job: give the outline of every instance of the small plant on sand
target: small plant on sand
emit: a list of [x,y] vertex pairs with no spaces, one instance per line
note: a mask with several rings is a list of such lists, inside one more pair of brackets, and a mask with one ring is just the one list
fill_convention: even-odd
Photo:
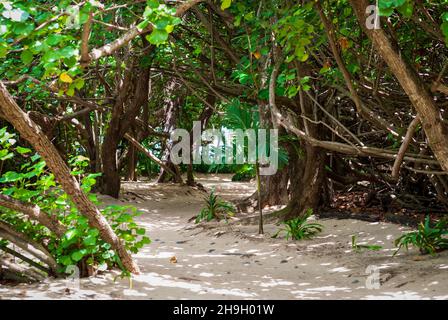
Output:
[[428,254],[435,255],[437,252],[448,249],[448,219],[443,219],[439,221],[432,227],[431,224],[430,217],[426,215],[425,221],[419,224],[417,231],[407,233],[395,240],[395,244],[398,248],[394,255],[403,247],[407,250],[409,245],[419,248],[421,254]]
[[271,237],[276,238],[283,232],[287,233],[286,234],[286,238],[288,241],[290,237],[295,240],[309,239],[311,238],[323,230],[323,225],[316,223],[308,223],[307,221],[313,213],[313,209],[308,209],[303,216],[292,219],[282,222],[285,227],[281,229],[275,234]]
[[356,235],[352,235],[352,248],[354,251],[359,252],[364,249],[373,251],[377,251],[382,249],[384,247],[377,245],[359,244],[357,242],[357,237]]
[[214,219],[218,220],[224,219],[227,221],[228,218],[234,215],[235,209],[233,205],[227,202],[220,199],[215,194],[213,189],[208,196],[204,198],[206,204],[204,208],[200,212],[196,218],[195,223],[198,223],[204,220],[209,221]]

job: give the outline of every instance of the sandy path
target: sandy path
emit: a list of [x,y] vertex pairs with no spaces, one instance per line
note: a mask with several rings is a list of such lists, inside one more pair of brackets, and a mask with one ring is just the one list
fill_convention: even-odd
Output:
[[[257,226],[236,224],[228,225],[222,224],[214,228],[202,228],[186,222],[201,209],[203,193],[194,189],[172,185],[158,185],[140,182],[124,184],[124,190],[129,191],[119,202],[132,204],[145,213],[138,219],[147,229],[153,242],[136,256],[143,273],[132,280],[113,279],[113,274],[86,279],[80,282],[65,280],[51,280],[35,285],[20,285],[13,288],[0,286],[0,298],[39,299],[45,298],[62,299],[274,299],[426,299],[448,299],[448,256],[446,252],[437,257],[421,257],[414,251],[393,257],[393,240],[405,229],[399,226],[383,223],[369,223],[352,220],[320,220],[325,227],[324,232],[311,241],[292,242],[268,237],[279,228],[274,225],[266,225],[265,230],[267,234],[261,238],[257,235]],[[246,196],[254,190],[250,183],[230,183],[229,176],[206,176],[199,180],[208,188],[216,187],[218,193],[229,200]],[[383,251],[355,253],[351,251],[350,238],[355,231],[358,235],[359,242],[366,241],[370,244],[380,244],[384,247]],[[367,271],[368,266],[378,266],[381,285],[379,289],[366,289]],[[102,198],[107,203],[118,203],[110,198]],[[172,257],[176,257],[177,263],[170,262]]]

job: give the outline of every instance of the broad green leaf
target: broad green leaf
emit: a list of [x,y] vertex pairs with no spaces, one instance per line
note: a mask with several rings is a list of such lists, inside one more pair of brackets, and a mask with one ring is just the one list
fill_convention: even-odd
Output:
[[59,258],[59,261],[62,265],[67,266],[72,265],[73,263],[72,258],[71,260],[70,256],[63,256]]
[[168,38],[168,33],[166,30],[162,30],[155,28],[154,28],[152,32],[148,37],[147,35],[147,39],[151,44],[158,45],[159,45],[165,42]]
[[224,10],[230,7],[232,2],[232,0],[222,0],[221,5],[221,9]]
[[31,51],[29,50],[24,50],[21,54],[20,59],[21,57],[22,62],[27,65],[33,61],[33,55]]
[[31,152],[32,150],[28,148],[20,147],[22,146],[17,146],[16,149],[17,152],[21,154],[25,154]]
[[85,255],[88,252],[84,249],[81,249],[81,250],[73,252],[71,255],[71,259],[76,262],[80,261]]
[[85,83],[84,79],[80,78],[77,78],[74,82],[74,86],[79,90],[83,88]]
[[92,235],[90,235],[85,238],[84,238],[83,242],[86,246],[90,246],[95,245],[97,240],[96,236]]

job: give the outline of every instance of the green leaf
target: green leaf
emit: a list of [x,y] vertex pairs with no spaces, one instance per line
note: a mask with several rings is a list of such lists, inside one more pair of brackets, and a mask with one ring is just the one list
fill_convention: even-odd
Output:
[[70,256],[63,256],[59,258],[59,261],[62,265],[67,266],[71,265],[73,264],[72,260]]
[[67,88],[66,95],[69,96],[74,96],[75,93],[74,88],[75,87],[70,86],[68,90]]
[[7,47],[4,46],[0,44],[0,58],[4,58],[7,55],[8,51]]
[[74,82],[74,84],[75,88],[79,90],[83,88],[85,83],[84,79],[80,78],[77,78]]
[[394,9],[392,8],[381,8],[380,6],[379,11],[379,15],[382,16],[388,17],[392,15],[394,11]]
[[64,36],[60,34],[52,34],[48,36],[48,38],[44,41],[50,46],[54,46],[56,45],[64,39]]
[[35,27],[33,23],[27,23],[21,22],[14,25],[13,30],[16,35],[28,36],[34,29]]
[[149,36],[146,37],[148,41],[152,44],[157,45],[159,45],[165,42],[168,38],[169,33],[165,30],[161,30],[156,28],[154,28],[152,32]]
[[73,229],[68,231],[65,233],[65,240],[69,241],[75,238],[78,234],[78,230],[77,229]]
[[160,5],[158,1],[156,0],[147,0],[147,3],[148,7],[152,8],[153,9],[157,9],[159,6]]
[[414,11],[414,7],[413,4],[409,3],[406,3],[406,4],[398,8],[398,10],[404,17],[409,19],[410,18],[412,17]]
[[447,22],[448,24],[448,12],[445,12],[447,13],[442,14],[441,18],[443,22]]
[[232,0],[222,0],[221,5],[221,9],[224,10],[230,7],[232,2]]
[[59,52],[51,50],[49,50],[43,55],[42,60],[44,62],[53,62],[57,61],[60,57],[60,56]]
[[87,245],[85,246],[90,246],[95,245],[97,240],[96,236],[92,235],[87,236],[83,241],[83,244]]
[[20,147],[22,146],[17,146],[16,149],[17,152],[21,154],[25,154],[31,152],[32,150],[28,148]]
[[138,24],[137,27],[139,30],[143,30],[148,26],[150,22],[148,20],[144,20]]
[[25,50],[21,53],[20,57],[23,63],[28,65],[30,63],[33,61],[33,55],[31,51],[29,50]]
[[15,156],[14,155],[13,153],[8,151],[7,149],[4,149],[0,151],[0,160],[3,161],[11,158]]
[[86,254],[86,250],[85,249],[81,249],[81,250],[73,252],[71,255],[71,259],[76,262],[80,261],[85,255]]
[[448,45],[448,22],[444,22],[441,26],[442,31],[445,36],[447,41],[446,41]]
[[0,182],[13,182],[21,179],[22,177],[23,179],[23,175],[16,172],[11,171],[7,171],[0,179]]

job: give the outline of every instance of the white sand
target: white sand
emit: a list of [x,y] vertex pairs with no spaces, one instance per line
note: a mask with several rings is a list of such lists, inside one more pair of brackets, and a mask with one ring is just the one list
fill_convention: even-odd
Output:
[[[269,238],[279,227],[271,224],[265,226],[265,237],[257,236],[257,225],[215,223],[205,228],[186,222],[200,211],[204,194],[187,187],[138,182],[140,183],[124,183],[125,194],[120,201],[105,197],[101,198],[107,203],[130,203],[145,213],[137,220],[146,227],[153,242],[142,250],[136,257],[143,273],[133,277],[132,281],[119,279],[113,282],[113,274],[75,281],[49,279],[43,283],[12,287],[0,286],[0,298],[5,299],[259,299],[448,299],[448,252],[443,253],[436,257],[420,256],[416,250],[404,251],[393,258],[393,242],[406,228],[386,223],[370,223],[353,220],[320,220],[326,229],[314,239],[305,241],[289,241]],[[253,193],[253,185],[249,183],[231,183],[228,175],[202,176],[199,181],[209,188],[216,187],[217,193],[228,199],[240,198]],[[351,236],[358,233],[358,241],[382,245],[384,249],[377,252],[368,251],[356,253],[351,250]],[[366,288],[368,276],[365,269],[379,267],[380,289]],[[178,263],[169,262],[175,256]],[[136,197],[127,190],[141,196]]]

